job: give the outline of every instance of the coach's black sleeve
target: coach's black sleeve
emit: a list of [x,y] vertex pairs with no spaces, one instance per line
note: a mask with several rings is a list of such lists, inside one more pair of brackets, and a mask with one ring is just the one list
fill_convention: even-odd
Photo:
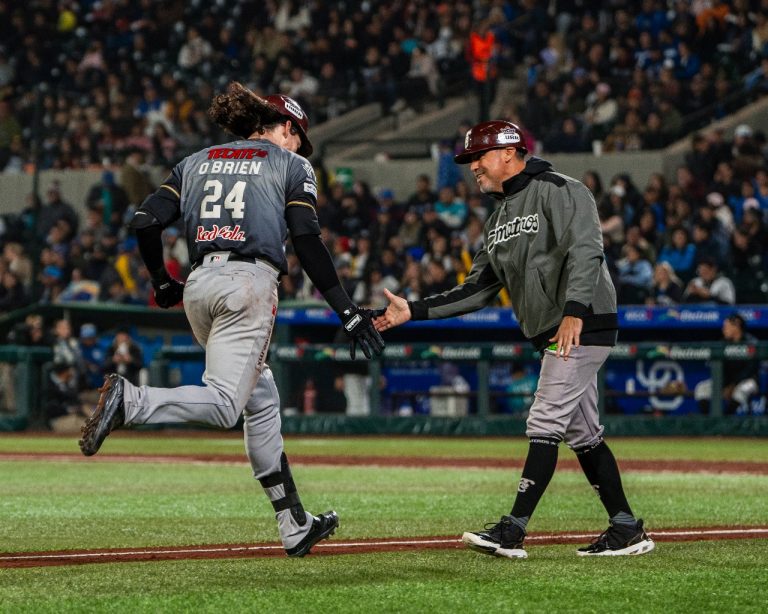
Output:
[[439,319],[457,316],[476,311],[484,307],[491,302],[502,288],[502,284],[496,275],[489,261],[487,252],[484,247],[475,256],[471,270],[464,283],[445,292],[414,301],[409,301],[409,306],[413,320]]

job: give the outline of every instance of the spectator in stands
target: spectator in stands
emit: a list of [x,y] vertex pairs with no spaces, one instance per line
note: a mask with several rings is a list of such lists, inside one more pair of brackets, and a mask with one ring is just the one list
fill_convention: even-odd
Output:
[[137,208],[143,201],[154,189],[146,174],[143,169],[144,159],[144,153],[139,149],[135,149],[129,152],[120,171],[120,183],[127,195],[129,204]]
[[211,44],[203,38],[198,29],[194,27],[190,27],[187,31],[186,40],[185,44],[181,48],[177,60],[178,65],[182,68],[190,71],[194,70],[204,62],[212,57],[213,51]]
[[440,84],[439,79],[440,75],[435,60],[423,44],[417,44],[411,52],[410,66],[400,90],[401,94],[412,108],[418,112],[423,111],[423,102],[427,99],[434,99],[438,97]]
[[491,104],[495,98],[498,74],[497,60],[499,52],[499,48],[496,37],[490,27],[488,20],[482,19],[475,24],[470,34],[467,49],[467,60],[470,66],[473,85],[478,96],[479,106],[479,121],[486,121],[489,117]]
[[658,112],[652,111],[647,114],[646,121],[645,130],[643,134],[643,148],[649,150],[657,150],[666,146],[670,140],[670,136],[663,131],[661,115]]
[[419,245],[422,234],[422,224],[419,216],[414,208],[410,208],[404,213],[403,223],[401,224],[397,234],[403,246],[407,248]]
[[671,241],[663,247],[658,258],[658,262],[666,262],[670,264],[675,274],[684,279],[690,279],[695,269],[696,252],[696,248],[690,240],[688,231],[684,227],[681,226],[671,229]]
[[456,285],[455,275],[449,274],[442,260],[430,260],[426,266],[426,271],[423,276],[424,282],[422,289],[422,294],[428,296],[441,293],[450,289]]
[[352,193],[348,193],[343,196],[340,205],[341,214],[339,225],[339,231],[349,237],[357,236],[363,229],[368,227],[369,219],[367,212],[362,211],[360,203],[356,195]]
[[90,209],[94,209],[98,208],[102,211],[104,223],[113,227],[120,227],[123,217],[128,205],[128,198],[124,189],[120,186],[116,184],[113,171],[105,170],[102,174],[99,182],[92,185],[86,197],[86,207]]
[[65,364],[72,367],[78,380],[84,373],[84,363],[81,349],[78,340],[72,335],[72,328],[69,320],[63,318],[56,321],[53,328],[53,334],[54,340],[52,346],[54,364],[55,363]]
[[717,261],[711,257],[705,257],[700,262],[697,268],[698,275],[687,284],[683,298],[686,303],[709,303],[725,305],[731,305],[735,303],[735,289],[731,280],[720,273]]
[[2,252],[2,259],[8,266],[8,270],[16,275],[24,290],[27,294],[32,290],[33,274],[33,265],[22,244],[14,241],[8,241],[4,246]]
[[[54,360],[52,368],[48,371],[45,394],[45,417],[50,429],[57,431],[75,431],[85,415],[82,411],[79,395],[78,377],[75,369],[71,364]],[[75,416],[77,425],[64,427],[62,418],[70,415]]]
[[736,288],[736,295],[737,303],[761,303],[766,302],[767,295],[763,288],[765,281],[765,272],[763,264],[763,247],[755,238],[751,236],[741,228],[737,228],[733,232],[731,239],[731,250],[729,274]]
[[599,82],[595,88],[594,92],[587,97],[587,106],[584,115],[584,120],[588,130],[589,134],[592,139],[602,140],[609,134],[618,117],[619,108],[616,99],[611,96],[611,86],[604,82]]
[[330,412],[344,414],[347,410],[347,398],[345,392],[344,379],[344,375],[337,375],[334,378],[332,391],[321,401],[320,405],[322,409]]
[[[641,225],[632,225],[627,229],[625,239],[625,244],[622,248],[621,253],[623,258],[627,256],[626,249],[631,246],[637,249],[641,258],[648,261],[652,266],[656,261],[656,255],[655,242],[647,240],[641,231]],[[652,211],[646,210],[641,215],[641,220],[646,218],[646,212],[653,219]]]
[[415,192],[411,194],[406,202],[406,208],[410,210],[415,210],[417,214],[421,214],[423,205],[434,204],[437,199],[437,194],[431,189],[431,178],[425,174],[419,174],[416,180],[416,187]]
[[[186,241],[180,234],[179,229],[173,226],[166,228],[163,237],[163,243],[164,259],[170,275],[175,279],[183,279],[187,276],[185,273],[189,266],[189,259]],[[169,261],[175,261],[176,266],[169,266]],[[177,270],[170,270],[173,268]]]
[[7,268],[0,276],[0,313],[10,312],[23,307],[28,303],[28,298],[25,290],[17,274]]
[[618,184],[611,187],[607,195],[598,206],[598,211],[603,235],[607,237],[613,245],[621,245],[624,240],[624,216],[622,211],[626,192],[623,186]]
[[46,265],[39,275],[40,289],[35,299],[40,303],[49,304],[56,303],[64,288],[64,271],[59,266],[53,265]]
[[544,140],[544,146],[547,151],[551,152],[574,153],[583,152],[589,150],[588,144],[582,136],[582,132],[575,118],[570,116],[564,118],[560,124],[560,128]]
[[534,399],[534,395],[538,382],[538,378],[533,374],[528,372],[521,361],[510,365],[510,380],[506,387],[507,399],[501,405],[505,413],[523,414],[528,411]]
[[68,233],[66,239],[72,238],[77,232],[79,219],[72,206],[63,200],[60,189],[60,184],[58,180],[54,180],[51,184],[47,191],[47,197],[46,204],[42,206],[39,212],[37,221],[38,237],[44,239],[55,225],[60,221],[65,221],[68,226]]
[[49,347],[52,345],[52,338],[44,326],[44,321],[42,316],[37,314],[31,314],[26,317],[24,321],[15,325],[9,334],[8,340],[10,344],[26,346]]
[[582,182],[590,191],[595,199],[596,203],[600,203],[604,197],[602,181],[599,174],[596,170],[587,170],[582,177]]
[[84,369],[82,385],[85,390],[94,390],[100,387],[103,382],[104,367],[106,359],[106,353],[99,343],[96,326],[90,323],[86,323],[81,326],[79,336]]
[[467,203],[465,202],[456,195],[453,188],[448,185],[440,189],[437,200],[434,206],[437,215],[446,225],[449,229],[454,230],[460,229],[464,226],[468,213]]
[[120,329],[116,333],[113,341],[107,352],[107,356],[104,366],[104,371],[110,373],[114,372],[123,377],[136,386],[140,384],[139,378],[141,370],[143,366],[143,354],[141,348],[126,329]]
[[682,281],[678,278],[669,262],[658,262],[654,268],[653,283],[650,295],[646,302],[650,305],[667,307],[679,304],[682,300],[684,288]]
[[644,304],[650,293],[653,282],[653,269],[651,263],[643,257],[637,246],[628,244],[625,248],[626,256],[616,263],[619,284],[618,297],[618,302],[622,304]]
[[82,301],[90,302],[97,301],[101,290],[98,281],[86,279],[83,276],[82,270],[78,267],[74,267],[71,272],[69,282],[58,297],[58,302]]
[[[723,367],[723,397],[727,414],[748,414],[750,410],[749,404],[750,398],[759,391],[757,380],[758,374],[758,362],[754,360],[732,360],[724,360]],[[724,319],[722,327],[722,336],[726,345],[737,344],[754,344],[759,341],[752,335],[746,331],[746,325],[742,316],[737,313],[733,313]],[[699,403],[701,410],[705,413],[712,395],[712,379],[706,379],[697,384],[694,391],[694,397]]]
[[370,103],[377,102],[381,104],[384,111],[402,111],[406,105],[404,101],[398,101],[402,104],[394,105],[398,98],[397,87],[390,69],[388,65],[384,63],[381,53],[377,47],[371,46],[365,51],[363,64],[360,70],[364,93],[366,101]]
[[22,129],[20,123],[12,110],[9,99],[0,98],[0,172],[6,169],[11,156],[11,146],[14,140],[22,135]]

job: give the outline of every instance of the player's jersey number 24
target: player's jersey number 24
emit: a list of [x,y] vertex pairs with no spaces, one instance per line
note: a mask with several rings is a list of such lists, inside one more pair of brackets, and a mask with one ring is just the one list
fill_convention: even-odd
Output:
[[[206,194],[201,202],[200,209],[200,218],[221,218],[221,213],[223,186],[220,180],[211,179],[205,182],[204,187],[204,191]],[[244,210],[245,206],[244,195],[246,185],[246,181],[237,181],[230,191],[223,198],[223,207],[230,210],[231,218],[236,219],[242,219],[244,216]]]

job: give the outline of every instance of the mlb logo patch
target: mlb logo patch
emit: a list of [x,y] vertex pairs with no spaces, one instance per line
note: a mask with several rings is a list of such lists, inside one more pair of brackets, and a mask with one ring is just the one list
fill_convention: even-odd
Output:
[[222,256],[218,254],[217,254],[210,256],[210,262],[212,263],[216,263],[222,260]]

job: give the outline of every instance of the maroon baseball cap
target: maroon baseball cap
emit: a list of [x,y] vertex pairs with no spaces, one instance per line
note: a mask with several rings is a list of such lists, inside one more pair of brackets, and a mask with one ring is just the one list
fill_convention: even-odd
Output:
[[308,137],[309,122],[306,114],[301,107],[295,100],[288,96],[279,94],[265,96],[264,99],[276,107],[281,114],[291,120],[298,130],[301,141],[301,145],[297,152],[304,157],[309,157],[313,151],[313,147]]
[[510,122],[502,120],[492,120],[477,124],[466,133],[464,145],[464,151],[454,157],[454,161],[458,164],[465,164],[470,162],[474,154],[490,150],[511,147],[527,152],[522,132],[518,126]]

